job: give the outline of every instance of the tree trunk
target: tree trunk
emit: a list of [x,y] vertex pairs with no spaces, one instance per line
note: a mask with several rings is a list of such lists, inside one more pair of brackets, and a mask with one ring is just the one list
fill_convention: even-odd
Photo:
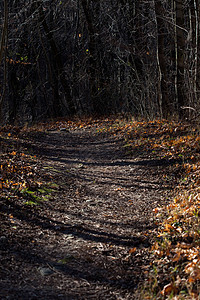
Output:
[[175,1],[176,7],[176,41],[177,45],[176,50],[177,51],[176,56],[176,61],[177,75],[176,73],[177,79],[177,94],[178,108],[179,118],[181,119],[183,118],[185,113],[183,109],[182,108],[186,102],[186,97],[184,89],[185,89],[184,78],[184,72],[185,68],[184,64],[185,54],[185,47],[184,26],[184,5],[183,0],[177,0]]
[[[89,58],[89,67],[88,71],[89,75],[90,93],[91,100],[94,112],[98,114],[105,113],[107,102],[106,97],[102,98],[99,92],[103,89],[103,85],[104,79],[102,75],[102,67],[99,56],[101,50],[102,52],[100,41],[98,35],[98,27],[96,24],[98,21],[97,17],[100,12],[100,8],[99,3],[96,3],[94,10],[96,14],[93,18],[89,5],[90,1],[82,0],[82,5],[87,25],[89,37],[88,42],[89,54],[88,52]],[[92,21],[95,17],[95,22]]]
[[88,44],[90,58],[89,61],[89,77],[90,91],[90,95],[93,107],[94,112],[96,112],[99,110],[97,101],[96,96],[97,91],[96,80],[96,71],[95,73],[96,66],[95,57],[96,53],[95,40],[95,29],[92,20],[91,15],[89,10],[88,1],[86,0],[82,0],[82,5],[85,16],[86,21],[89,35],[89,39]]
[[7,0],[4,0],[4,22],[1,36],[0,47],[0,65],[3,58],[3,55],[5,55],[4,72],[4,84],[2,94],[0,100],[0,119],[2,119],[2,108],[5,95],[6,83],[6,53],[7,44],[8,26],[8,4]]
[[165,53],[166,45],[164,44],[165,40],[165,36],[167,35],[165,26],[165,22],[163,18],[164,16],[164,10],[161,1],[156,0],[155,3],[155,9],[157,25],[157,43],[158,63],[160,76],[159,92],[158,90],[159,96],[159,102],[161,107],[161,111],[162,117],[167,118],[169,114],[169,110],[170,108],[168,102],[169,104],[168,95],[169,95],[167,82],[168,82],[166,59]]

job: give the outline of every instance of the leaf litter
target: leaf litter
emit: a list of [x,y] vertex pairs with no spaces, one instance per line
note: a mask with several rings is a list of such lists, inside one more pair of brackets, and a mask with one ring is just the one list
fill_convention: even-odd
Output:
[[[94,296],[98,289],[107,288],[103,295],[110,299],[118,299],[119,294],[122,299],[198,299],[200,274],[199,217],[200,206],[199,197],[200,167],[199,162],[200,140],[198,127],[165,120],[145,121],[126,120],[114,117],[105,119],[61,120],[38,124],[31,128],[3,127],[0,131],[1,152],[0,179],[1,207],[1,231],[0,248],[3,254],[3,270],[7,269],[8,261],[15,264],[14,273],[22,267],[27,269],[24,273],[31,273],[21,253],[22,247],[27,248],[33,253],[37,253],[37,257],[30,258],[39,270],[48,268],[49,261],[54,264],[47,246],[42,238],[47,237],[50,242],[55,261],[64,262],[66,257],[76,257],[70,262],[70,267],[78,270],[79,292],[74,292],[74,299],[78,299],[80,294]],[[109,160],[110,166],[104,166],[108,161],[105,153],[106,161],[101,162],[102,154],[100,150],[95,160],[99,159],[102,165],[96,174],[93,169],[95,165],[92,154],[84,161],[80,148],[76,164],[71,162],[57,165],[49,161],[40,139],[45,137],[50,146],[50,134],[56,132],[55,144],[48,152],[54,157],[54,152],[59,147],[58,156],[61,157],[67,144],[60,145],[59,130],[61,134],[71,135],[77,131],[77,136],[72,147],[78,148],[78,140],[85,142],[84,135],[90,138],[97,150],[96,142],[101,143],[113,136],[112,144],[108,142],[109,147],[116,146],[115,141],[121,140],[120,152],[127,157],[136,159],[136,163],[143,158],[143,164],[147,170],[156,164],[161,168],[155,172],[163,181],[163,187],[173,187],[168,201],[168,192],[164,196],[166,201],[162,201],[159,206],[153,205],[154,217],[149,214],[154,223],[150,227],[140,224],[142,234],[134,226],[134,219],[138,220],[137,214],[142,212],[134,206],[134,200],[125,195],[133,188],[131,184],[125,187],[120,180],[114,187],[110,180],[111,189],[105,190],[95,181],[102,181],[103,170],[107,167],[106,176],[110,173],[111,179],[119,171],[114,163],[115,157]],[[76,215],[75,224],[71,225],[67,216],[59,223],[58,213],[51,208],[56,205],[60,211],[66,211],[64,204],[59,204],[58,196],[74,197],[79,204],[71,203],[68,209]],[[51,240],[53,228],[62,241],[64,231],[66,240],[71,245],[68,250],[71,253],[59,253],[53,248],[64,243],[57,240],[54,246]],[[102,270],[102,257],[106,257],[108,272],[115,272],[119,278],[115,287],[113,275],[109,275],[105,284],[98,277],[106,271]],[[91,283],[89,275],[82,274],[77,267],[78,262],[84,267],[88,264],[93,266],[92,276],[96,276],[96,281]],[[83,221],[96,214],[100,216],[95,228],[91,224]],[[115,224],[122,223],[123,217],[126,234],[128,229],[128,236],[124,237]],[[66,166],[68,170],[65,185],[61,178]],[[39,248],[46,250],[46,268],[44,265],[44,255],[40,254]],[[84,279],[90,284],[91,290],[85,291]],[[51,196],[47,204],[42,201],[44,195]],[[51,217],[51,221],[46,224],[40,220]],[[102,232],[101,221],[105,223],[110,220]],[[56,175],[50,172],[51,167],[59,171]],[[142,179],[138,179],[137,189],[143,184]],[[129,178],[131,170],[130,165],[125,174]],[[58,293],[52,290],[47,292],[50,296]],[[89,197],[92,192],[95,196],[95,201]],[[143,178],[145,174],[137,174],[137,178]],[[109,198],[114,198],[115,202],[109,204]],[[80,243],[85,255],[80,254]],[[13,280],[15,293],[18,285]],[[63,274],[68,263],[67,259],[64,265]],[[120,161],[121,167],[124,162],[123,155]],[[19,252],[22,257],[16,262]],[[63,299],[66,296],[62,285]],[[8,289],[6,294],[11,295],[12,291]],[[68,275],[74,276],[72,269]],[[50,184],[55,186],[48,190]],[[28,225],[27,218],[32,219]],[[41,285],[47,283],[45,278]],[[84,286],[82,291],[80,280]],[[38,209],[32,206],[38,204]],[[34,229],[29,225],[34,223]],[[139,265],[134,269],[133,264]],[[74,165],[81,166],[74,169]],[[43,165],[44,160],[48,167]],[[133,172],[137,170],[132,166]],[[108,151],[104,146],[103,151]],[[83,156],[88,153],[83,151]],[[108,199],[106,203],[102,199]],[[141,224],[145,219],[141,218]],[[22,279],[27,285],[26,279]]]

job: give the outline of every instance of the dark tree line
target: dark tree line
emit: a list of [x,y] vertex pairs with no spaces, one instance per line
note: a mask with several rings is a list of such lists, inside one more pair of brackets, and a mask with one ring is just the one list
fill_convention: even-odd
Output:
[[0,2],[0,109],[2,122],[30,122],[49,117],[56,117],[77,114],[104,114],[122,112],[129,112],[136,116],[152,118],[157,117],[191,117],[199,108],[200,76],[200,5],[199,0],[154,0],[150,1],[114,0],[33,0],[5,0]]

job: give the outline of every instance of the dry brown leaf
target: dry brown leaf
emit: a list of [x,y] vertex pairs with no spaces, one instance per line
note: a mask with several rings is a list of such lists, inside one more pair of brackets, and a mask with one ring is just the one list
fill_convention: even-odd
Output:
[[175,254],[172,260],[174,262],[176,262],[180,260],[181,256],[181,252],[179,252]]
[[129,250],[129,254],[132,254],[138,249],[135,247]]
[[178,289],[177,288],[174,284],[175,283],[170,283],[166,285],[161,292],[161,294],[165,296],[171,294],[173,291],[173,294],[177,293]]

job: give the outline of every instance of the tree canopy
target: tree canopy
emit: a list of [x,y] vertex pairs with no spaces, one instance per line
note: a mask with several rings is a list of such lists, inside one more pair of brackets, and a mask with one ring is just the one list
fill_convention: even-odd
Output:
[[9,122],[30,122],[47,117],[54,117],[78,114],[107,114],[111,112],[130,112],[135,116],[141,116],[150,118],[176,116],[180,118],[185,116],[193,117],[199,106],[199,25],[200,4],[198,0],[188,1],[179,0],[169,1],[154,0],[150,1],[111,0],[101,1],[88,0],[46,1],[39,0],[31,1],[16,1],[4,0],[0,5],[1,14],[0,21],[1,38],[0,53],[0,86],[1,120]]

